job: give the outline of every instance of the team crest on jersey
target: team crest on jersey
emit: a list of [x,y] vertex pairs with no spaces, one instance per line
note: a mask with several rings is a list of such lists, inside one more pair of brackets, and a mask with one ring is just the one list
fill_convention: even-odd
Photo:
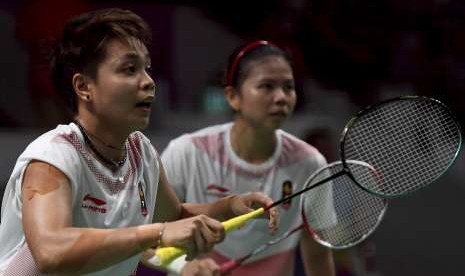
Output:
[[141,213],[144,217],[148,215],[148,212],[146,204],[145,195],[144,190],[141,183],[139,182],[138,186],[139,198],[140,196]]
[[[289,180],[287,180],[283,182],[282,187],[282,197],[280,198],[284,198],[291,195],[293,192],[293,185],[291,181]],[[286,210],[290,208],[292,199],[289,199],[282,203],[281,206]]]

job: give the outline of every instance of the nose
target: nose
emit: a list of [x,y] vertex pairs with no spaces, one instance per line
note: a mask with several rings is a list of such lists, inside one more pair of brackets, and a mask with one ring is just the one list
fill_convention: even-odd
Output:
[[274,93],[274,102],[280,105],[286,104],[288,100],[289,96],[289,94],[284,91],[285,90],[281,88],[277,88]]
[[142,90],[147,91],[151,91],[155,92],[155,83],[151,76],[147,73],[145,73],[142,82]]

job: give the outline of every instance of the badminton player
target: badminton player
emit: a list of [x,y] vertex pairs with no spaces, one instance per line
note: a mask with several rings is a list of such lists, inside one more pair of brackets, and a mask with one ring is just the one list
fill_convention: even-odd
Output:
[[[275,201],[302,189],[305,181],[311,173],[326,164],[326,160],[318,150],[292,135],[280,129],[285,120],[290,116],[296,103],[296,95],[294,77],[290,56],[286,51],[267,41],[253,41],[241,47],[230,57],[227,71],[225,91],[226,100],[235,113],[234,120],[229,123],[211,126],[192,133],[183,135],[171,141],[163,153],[162,158],[168,178],[180,200],[187,202],[213,202],[219,198],[235,193],[257,192],[266,194]],[[274,276],[293,275],[294,267],[295,248],[300,245],[307,275],[335,275],[335,269],[331,251],[317,243],[303,230],[300,235],[294,235],[263,253],[253,257],[248,263],[233,271],[231,275],[261,275]],[[232,258],[240,258],[273,238],[266,231],[266,222],[256,220],[245,225],[241,230],[228,234],[224,242],[216,245],[208,260],[210,268],[212,259],[218,265]],[[295,198],[279,206],[280,218],[280,234],[301,223],[299,198]],[[197,271],[201,261],[186,263],[181,271]]]
[[[224,229],[219,221],[247,212],[256,204],[263,206],[271,203],[271,199],[261,194],[235,195],[220,199],[210,204],[181,204],[167,182],[158,154],[147,138],[139,131],[147,127],[152,104],[155,96],[155,84],[150,75],[151,59],[146,47],[150,42],[150,30],[145,21],[131,11],[116,9],[105,9],[82,14],[68,22],[54,52],[52,65],[54,81],[58,89],[68,100],[74,121],[45,133],[32,142],[19,157],[7,185],[1,210],[0,241],[0,275],[126,275],[133,274],[143,252],[156,246],[180,246],[186,248],[189,259],[208,251],[224,238]],[[276,216],[271,212],[270,225],[274,229]]]

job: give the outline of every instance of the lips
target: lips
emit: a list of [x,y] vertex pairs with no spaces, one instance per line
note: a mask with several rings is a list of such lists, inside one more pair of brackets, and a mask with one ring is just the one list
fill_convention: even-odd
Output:
[[140,102],[136,104],[136,107],[149,108],[151,108],[152,102],[147,102],[143,101],[145,102]]
[[151,96],[146,98],[145,99],[140,101],[135,104],[135,107],[145,112],[149,112],[153,103],[154,98],[155,97]]
[[288,113],[284,111],[274,111],[276,112],[271,112],[270,115],[275,116],[277,116],[286,117]]

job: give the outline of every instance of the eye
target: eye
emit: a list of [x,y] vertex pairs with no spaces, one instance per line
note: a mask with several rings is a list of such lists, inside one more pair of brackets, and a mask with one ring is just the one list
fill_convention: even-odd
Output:
[[125,66],[123,70],[126,74],[130,75],[134,75],[137,71],[137,69],[135,65],[131,64],[126,66]]
[[288,83],[284,85],[283,90],[288,93],[294,91],[295,91],[295,87],[294,83]]
[[264,89],[262,90],[270,91],[274,89],[274,85],[273,84],[269,82],[264,82],[266,83],[262,83],[259,85],[259,89]]

